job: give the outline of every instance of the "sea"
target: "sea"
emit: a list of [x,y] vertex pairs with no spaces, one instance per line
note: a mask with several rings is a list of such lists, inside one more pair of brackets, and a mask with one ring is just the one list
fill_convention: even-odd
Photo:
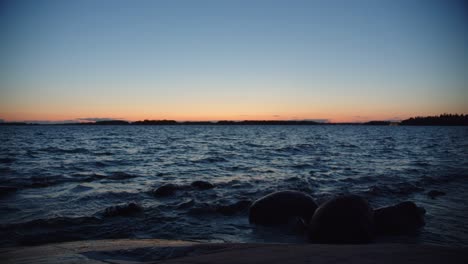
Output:
[[[288,225],[279,227],[261,227],[248,224],[248,204],[265,195],[279,190],[297,190],[309,194],[319,203],[341,194],[356,194],[366,198],[374,208],[391,205],[405,201],[412,201],[426,209],[426,225],[417,232],[403,235],[378,237],[375,243],[414,243],[459,246],[468,244],[468,127],[329,125],[290,126],[246,125],[104,126],[43,125],[39,126],[0,126],[0,186],[13,187],[14,191],[2,192],[0,196],[0,246],[34,245],[66,241],[124,238],[152,238],[214,242],[308,243],[304,233]],[[105,213],[117,206],[126,207],[130,202],[141,206],[141,211],[122,215]],[[154,196],[154,190],[165,184],[174,184],[181,187],[169,196]],[[194,188],[191,183],[202,180],[215,186],[210,189]],[[427,194],[431,191],[441,191],[444,195],[431,197]]]

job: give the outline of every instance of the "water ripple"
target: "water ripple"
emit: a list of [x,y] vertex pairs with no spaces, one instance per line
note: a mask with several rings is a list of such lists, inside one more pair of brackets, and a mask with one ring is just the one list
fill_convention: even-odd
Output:
[[[268,240],[272,242],[298,241],[297,236],[289,236],[282,233],[267,234],[248,225],[246,207],[248,203],[264,195],[277,190],[291,189],[309,193],[320,202],[341,193],[357,193],[364,196],[376,207],[411,199],[425,206],[428,211],[428,224],[421,234],[421,241],[445,245],[468,245],[468,229],[465,217],[468,181],[468,129],[464,127],[379,127],[357,126],[157,126],[105,126],[101,127],[64,126],[0,127],[0,185],[17,190],[0,195],[0,246],[17,244],[117,237],[150,237],[174,239],[192,239],[208,241],[230,241],[253,242]],[[134,201],[145,209],[139,214],[101,219],[97,213],[120,204],[127,204]],[[150,190],[166,183],[172,183],[183,187],[168,197],[155,197]],[[208,181],[214,188],[204,190],[189,187],[194,180]],[[432,200],[426,193],[431,190],[439,190],[448,194]]]

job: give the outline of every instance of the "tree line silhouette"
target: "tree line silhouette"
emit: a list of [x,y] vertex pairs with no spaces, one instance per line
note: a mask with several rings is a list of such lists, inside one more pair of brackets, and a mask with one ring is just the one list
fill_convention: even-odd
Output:
[[424,126],[428,125],[441,126],[468,126],[468,114],[442,114],[438,116],[416,117],[407,119],[400,122],[400,125],[415,126]]
[[123,120],[109,120],[90,122],[67,123],[53,124],[43,124],[20,122],[0,122],[0,126],[3,125],[344,125],[369,125],[386,126],[390,125],[413,126],[468,126],[468,114],[442,114],[438,116],[414,117],[399,122],[397,121],[371,121],[364,123],[325,123],[307,120],[255,120],[233,121],[224,120],[218,121],[186,121],[164,120],[146,120],[131,122]]

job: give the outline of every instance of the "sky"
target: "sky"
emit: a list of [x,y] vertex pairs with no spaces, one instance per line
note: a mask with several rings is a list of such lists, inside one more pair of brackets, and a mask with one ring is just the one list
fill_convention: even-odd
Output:
[[463,1],[401,0],[363,1],[273,1],[155,1],[84,0],[76,1],[19,0],[0,2],[0,119],[8,121],[53,121],[114,118],[129,120],[157,119],[194,120],[287,120],[326,119],[332,122],[359,122],[371,120],[399,120],[414,116],[438,115],[444,113],[468,113],[468,5]]

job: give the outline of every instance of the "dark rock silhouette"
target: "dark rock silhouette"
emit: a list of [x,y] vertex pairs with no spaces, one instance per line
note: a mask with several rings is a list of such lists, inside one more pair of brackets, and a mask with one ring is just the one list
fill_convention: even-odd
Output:
[[174,120],[144,120],[142,121],[138,121],[131,123],[134,125],[177,125],[178,123]]
[[346,195],[337,197],[327,201],[317,209],[310,222],[308,233],[309,237],[312,242],[325,243],[367,243],[372,241],[374,234],[374,226],[373,211],[367,201],[359,196],[353,195]]
[[222,125],[315,125],[319,124],[318,122],[305,120],[301,121],[296,121],[290,120],[292,121],[284,120],[253,120],[235,121],[231,121],[221,120],[223,121],[219,121],[215,124]]
[[427,193],[427,194],[431,199],[435,199],[436,197],[446,195],[446,193],[441,191],[436,190],[432,190]]
[[370,122],[366,122],[361,125],[369,125],[373,126],[371,125],[378,126],[388,126],[393,123],[390,121],[368,121]]
[[290,219],[287,225],[288,225],[288,229],[294,233],[304,235],[302,234],[306,234],[308,229],[308,223],[305,222],[302,218],[296,217],[291,219]]
[[195,181],[191,183],[191,186],[198,189],[203,190],[210,189],[214,188],[214,185],[208,182],[204,181]]
[[291,218],[300,217],[306,222],[308,222],[317,208],[317,205],[311,196],[301,192],[295,191],[280,191],[265,196],[255,201],[251,206],[249,210],[249,221],[254,224],[261,225],[276,225],[287,224]]
[[127,121],[121,120],[105,120],[101,121],[97,121],[93,124],[98,125],[127,125],[131,124]]
[[468,126],[468,115],[460,114],[462,115],[454,114],[443,114],[438,116],[419,117],[411,118],[401,121],[401,125],[424,126],[428,125],[445,126]]
[[105,217],[126,216],[132,215],[140,212],[144,210],[143,209],[139,204],[133,202],[129,202],[131,203],[117,205],[106,208],[103,214]]
[[418,206],[413,202],[407,201],[392,206],[379,208],[374,210],[374,218],[376,226],[376,231],[381,234],[400,234],[404,233],[413,232],[419,228],[425,225],[424,216],[425,212],[424,208]]
[[175,184],[169,183],[170,184],[165,184],[152,191],[152,194],[159,197],[169,196],[174,194],[175,192],[181,188],[180,186]]
[[35,124],[23,122],[0,122],[0,126],[22,126],[33,125],[37,125]]

